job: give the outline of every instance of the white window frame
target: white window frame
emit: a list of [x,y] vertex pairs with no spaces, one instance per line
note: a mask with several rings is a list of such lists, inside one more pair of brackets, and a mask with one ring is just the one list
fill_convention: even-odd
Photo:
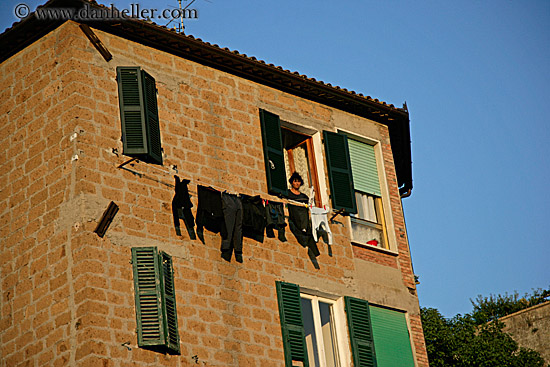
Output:
[[[397,253],[397,240],[395,236],[395,228],[392,215],[390,198],[388,186],[381,145],[380,141],[375,139],[366,137],[343,129],[338,129],[337,132],[347,135],[348,139],[353,139],[373,146],[374,148],[380,186],[381,194],[382,207],[388,244],[388,248],[376,247],[361,243],[362,242],[352,241],[352,242],[371,248],[375,248],[387,252],[395,254]],[[349,229],[350,239],[353,238],[351,226],[351,217],[350,215]]]
[[[293,130],[304,135],[308,135],[311,139],[313,148],[313,152],[309,152],[309,154],[313,153],[313,157],[315,161],[315,168],[317,172],[317,183],[319,187],[314,188],[320,195],[321,200],[320,205],[328,205],[329,201],[329,196],[325,173],[325,159],[323,155],[323,151],[322,133],[316,128],[305,123],[307,121],[293,122],[296,120],[296,116],[289,116],[283,111],[278,111],[281,124],[281,129]],[[288,180],[291,177],[287,177]]]
[[[317,342],[317,350],[320,357],[319,360],[321,367],[326,367],[326,362],[324,358],[325,354],[322,332],[320,327],[321,321],[319,309],[319,301],[329,304],[331,304],[334,318],[334,328],[336,336],[336,345],[338,356],[338,366],[343,367],[349,367],[351,364],[351,356],[349,348],[348,326],[345,314],[345,309],[344,298],[333,299],[302,292],[301,291],[300,298],[309,299],[312,303],[312,310],[315,329],[315,334]],[[310,364],[314,363],[310,360]]]
[[[375,195],[367,194],[357,190],[354,190],[355,194],[358,211],[358,214],[350,214],[350,220],[352,224],[351,229],[351,236],[352,242],[367,246],[371,246],[365,241],[355,238],[355,233],[353,228],[353,224],[369,228],[377,231],[380,233],[381,241],[378,246],[372,246],[383,250],[390,250],[390,245],[387,232],[386,217],[384,209],[383,198]],[[363,196],[372,198],[372,208],[374,219],[364,217],[360,215],[359,210],[360,205],[364,207],[363,203],[360,204],[359,200],[364,198],[357,196]]]

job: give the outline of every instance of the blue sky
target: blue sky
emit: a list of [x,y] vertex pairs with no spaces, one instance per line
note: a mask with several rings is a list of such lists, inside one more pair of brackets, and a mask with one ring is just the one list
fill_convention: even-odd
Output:
[[[550,220],[550,170],[549,104],[550,100],[550,1],[486,0],[452,2],[446,1],[283,1],[278,2],[197,0],[191,6],[199,11],[199,19],[186,21],[186,32],[202,39],[333,84],[400,106],[407,101],[411,119],[414,187],[412,196],[403,201],[415,273],[420,276],[419,294],[421,306],[437,307],[446,317],[471,311],[470,297],[517,291],[521,293],[550,286],[550,239],[546,230]],[[13,14],[14,6],[24,1],[4,0],[0,6],[0,30],[17,20]],[[161,9],[178,6],[176,0],[139,0],[140,6]],[[128,8],[131,1],[100,1],[103,5]],[[26,1],[32,10],[44,1]]]

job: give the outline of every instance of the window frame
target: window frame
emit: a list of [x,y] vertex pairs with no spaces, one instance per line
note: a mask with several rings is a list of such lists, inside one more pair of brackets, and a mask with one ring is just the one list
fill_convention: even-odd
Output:
[[350,219],[351,223],[354,223],[368,227],[378,230],[382,233],[382,242],[380,246],[376,246],[372,245],[354,238],[354,231],[352,225],[350,229],[352,242],[362,245],[376,248],[380,248],[386,250],[390,250],[390,246],[388,238],[388,233],[386,223],[385,215],[383,207],[382,198],[374,195],[364,193],[358,190],[355,190],[355,194],[369,195],[373,197],[374,199],[375,212],[377,221],[375,222],[365,218],[361,217],[358,208],[358,213],[350,215]]
[[[308,165],[310,177],[304,179],[309,179],[311,184],[315,189],[314,198],[314,202],[317,207],[322,207],[325,200],[326,187],[324,183],[324,168],[318,164],[323,161],[320,135],[318,130],[308,126],[291,122],[293,120],[283,116],[281,116],[269,110],[259,108],[260,126],[261,130],[264,164],[265,164],[267,188],[268,194],[278,196],[287,197],[290,190],[290,186],[286,172],[286,168],[282,167],[284,172],[278,172],[278,166],[287,164],[291,166],[291,159],[285,160],[285,153],[289,151],[284,147],[282,139],[283,134],[283,130],[303,136],[304,140],[289,149],[292,149],[306,142]],[[286,177],[284,183],[280,180],[282,176]],[[292,164],[294,164],[294,158]]]
[[[338,355],[337,358],[338,366],[343,367],[349,367],[351,359],[349,352],[349,342],[346,318],[344,307],[344,297],[330,298],[316,294],[316,292],[312,292],[305,289],[300,289],[300,298],[304,298],[312,301],[312,310],[317,342],[318,354],[324,356],[324,344],[321,342],[322,338],[322,330],[318,327],[317,327],[320,322],[320,315],[319,302],[323,302],[331,305],[332,309],[336,347]],[[320,358],[320,367],[326,367],[326,361],[324,358]],[[314,361],[310,361],[311,366]]]
[[[358,245],[379,250],[388,252],[393,254],[397,254],[397,243],[395,238],[393,229],[394,227],[393,218],[391,214],[391,209],[385,210],[392,207],[391,205],[385,169],[383,162],[383,155],[381,149],[381,141],[342,129],[337,129],[338,133],[346,135],[348,139],[355,140],[373,146],[374,150],[381,196],[371,195],[379,199],[379,207],[377,207],[377,214],[380,214],[379,223],[373,223],[365,219],[355,217],[352,219],[351,214],[349,220],[350,236],[351,242]],[[351,221],[358,222],[367,226],[376,228],[378,224],[382,226],[382,234],[386,247],[379,246],[375,246],[353,239]],[[364,193],[362,191],[354,189],[354,192]]]
[[[379,337],[393,340],[393,335],[400,336],[401,343],[405,340],[411,352],[412,364],[415,365],[415,352],[408,312],[381,305],[373,304],[366,300],[350,296],[335,296],[319,291],[301,287],[297,284],[281,281],[276,281],[277,299],[278,304],[286,367],[292,367],[301,362],[302,366],[311,366],[315,362],[309,360],[304,323],[304,311],[302,305],[302,299],[312,300],[312,316],[315,324],[319,324],[320,316],[318,303],[314,307],[314,302],[324,302],[332,305],[334,325],[339,366],[344,367],[367,365],[375,367],[378,365],[378,357],[376,352],[375,333],[376,333],[371,312],[373,307],[403,316],[402,333],[392,334],[393,327],[380,323],[383,327],[378,330]],[[320,366],[326,366],[320,328],[314,327],[318,353],[324,357],[320,359]],[[391,349],[385,343],[383,348],[377,348],[384,351]],[[403,338],[404,330],[408,334],[408,338]],[[381,361],[385,358],[381,355]]]
[[[315,189],[314,194],[315,207],[322,207],[321,190],[319,186],[320,179],[318,173],[313,140],[313,135],[301,132],[294,128],[296,125],[289,123],[285,121],[281,121],[281,133],[283,136],[283,130],[286,130],[292,133],[304,137],[304,140],[295,145],[285,149],[283,141],[283,151],[287,151],[288,162],[291,174],[295,171],[295,161],[293,152],[295,148],[299,147],[305,144],[307,156],[309,172],[309,177],[303,179],[309,181],[308,183],[309,187],[313,187]],[[309,192],[305,194],[309,196]],[[289,185],[289,191],[290,189],[290,183]]]

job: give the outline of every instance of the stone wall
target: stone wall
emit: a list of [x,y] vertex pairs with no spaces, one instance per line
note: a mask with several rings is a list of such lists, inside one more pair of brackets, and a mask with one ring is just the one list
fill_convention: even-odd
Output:
[[[2,92],[0,100],[0,141],[5,147],[1,164],[0,236],[2,240],[2,294],[0,334],[3,366],[33,365],[126,366],[189,366],[280,366],[284,358],[275,285],[277,279],[338,296],[354,296],[381,305],[407,312],[417,366],[428,366],[401,205],[387,128],[383,125],[352,115],[99,31],[95,31],[114,58],[106,63],[75,23],[68,22],[0,65]],[[244,239],[244,263],[226,262],[220,258],[220,236],[205,231],[205,243],[190,240],[184,228],[181,236],[176,235],[172,220],[173,174],[189,179],[194,213],[197,205],[196,184],[268,198],[258,109],[262,108],[278,114],[284,121],[318,131],[342,129],[378,142],[390,251],[377,250],[350,245],[350,219],[342,216],[332,228],[335,243],[330,248],[320,241],[320,256],[314,261],[287,230],[288,243],[268,238],[262,243]],[[130,248],[137,246],[155,246],[173,256],[181,351],[181,356],[167,356],[137,347],[136,324]],[[139,162],[116,168],[130,158],[121,155],[122,149],[116,73],[116,66],[140,66],[156,79],[164,162],[162,167]],[[110,200],[121,208],[103,239],[92,233]],[[330,205],[325,163],[321,157],[318,161],[324,205]],[[320,143],[315,154],[325,157]]]
[[550,364],[550,302],[546,302],[515,313],[498,319],[505,324],[503,331],[511,335],[516,342],[522,347],[528,348],[539,352],[547,364]]

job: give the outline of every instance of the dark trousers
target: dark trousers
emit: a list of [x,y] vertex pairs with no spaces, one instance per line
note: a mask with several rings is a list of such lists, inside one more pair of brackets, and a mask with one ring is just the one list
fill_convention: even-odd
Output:
[[243,261],[242,254],[243,234],[242,236],[242,225],[243,213],[241,200],[235,195],[226,193],[222,193],[222,207],[227,235],[226,238],[222,237],[221,250],[222,254],[221,255],[225,260],[230,261],[233,250],[234,251],[236,261],[241,262]]
[[289,227],[291,231],[296,238],[299,244],[308,249],[315,256],[319,256],[320,254],[313,237],[311,221],[309,217],[309,211],[307,207],[288,204],[289,218]]

